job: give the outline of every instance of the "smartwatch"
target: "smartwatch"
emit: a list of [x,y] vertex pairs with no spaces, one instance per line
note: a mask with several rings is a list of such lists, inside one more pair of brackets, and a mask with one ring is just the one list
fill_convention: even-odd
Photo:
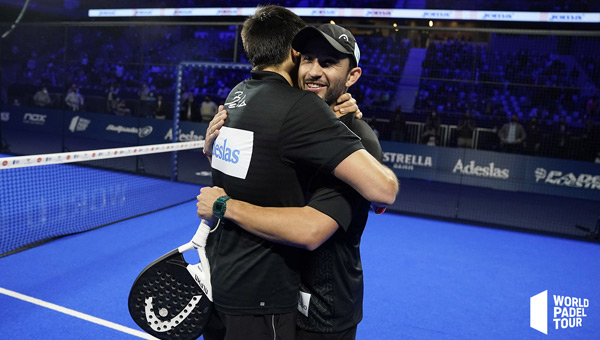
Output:
[[218,219],[222,219],[226,211],[226,202],[231,198],[228,196],[220,196],[213,204],[213,213],[214,217]]

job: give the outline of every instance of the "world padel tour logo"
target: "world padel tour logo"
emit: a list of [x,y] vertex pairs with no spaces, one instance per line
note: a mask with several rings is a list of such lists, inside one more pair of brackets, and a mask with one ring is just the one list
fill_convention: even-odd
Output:
[[577,188],[594,189],[600,190],[600,175],[588,174],[576,174],[572,172],[567,173],[557,170],[552,170],[548,171],[543,168],[537,168],[534,173],[536,183],[541,183],[559,186],[564,186]]
[[[556,331],[574,328],[583,327],[587,316],[587,312],[590,302],[588,299],[579,297],[556,295],[552,295],[552,299],[548,301],[548,291],[546,290],[530,298],[530,327],[548,335],[548,324],[550,323],[552,330]],[[552,306],[550,318],[548,314],[548,307]]]

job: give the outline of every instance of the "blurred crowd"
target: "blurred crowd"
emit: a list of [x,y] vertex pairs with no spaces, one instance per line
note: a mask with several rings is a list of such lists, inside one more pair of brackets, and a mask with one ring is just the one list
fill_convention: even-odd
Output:
[[[362,78],[351,91],[365,115],[383,139],[447,146],[457,146],[588,160],[596,156],[600,103],[597,90],[600,86],[600,56],[596,53],[575,53],[577,46],[592,47],[589,51],[598,51],[599,41],[568,37],[573,53],[555,53],[563,42],[552,36],[534,38],[515,35],[492,34],[486,39],[428,37],[417,86],[414,91],[414,107],[401,109],[399,88],[411,50],[417,48],[406,34],[374,29],[355,34],[361,53]],[[49,27],[41,31],[38,27],[24,27],[3,42],[1,100],[9,104],[169,119],[177,109],[184,120],[207,121],[214,113],[216,105],[223,103],[231,88],[249,75],[249,68],[235,25],[193,26],[132,26],[118,27]],[[505,126],[515,121],[522,127]]]

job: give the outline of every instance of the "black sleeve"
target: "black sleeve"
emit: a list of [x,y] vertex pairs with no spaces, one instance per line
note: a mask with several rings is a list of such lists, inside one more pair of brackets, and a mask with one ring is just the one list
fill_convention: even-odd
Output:
[[[351,222],[353,215],[357,210],[369,205],[361,195],[348,185],[331,175],[317,179],[314,186],[314,192],[311,196],[308,205],[309,206],[327,215],[334,219],[342,229],[347,230]],[[373,155],[377,160],[381,161],[382,157],[382,150],[376,135],[368,124],[361,120],[356,120],[345,115],[340,118],[359,136],[367,151]]]
[[323,168],[331,172],[343,160],[355,151],[363,148],[358,137],[337,119],[329,107],[317,95],[310,93],[305,93],[298,102],[294,104],[283,123],[280,133],[280,152],[284,162],[293,163],[303,163],[318,168]]

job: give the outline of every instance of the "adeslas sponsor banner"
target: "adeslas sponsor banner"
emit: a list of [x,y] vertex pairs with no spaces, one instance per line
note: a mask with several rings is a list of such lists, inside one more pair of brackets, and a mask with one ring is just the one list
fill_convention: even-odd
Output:
[[491,188],[508,191],[514,191],[547,194],[600,201],[600,164],[585,162],[564,160],[468,149],[438,147],[382,141],[383,155],[383,162],[395,171],[400,178],[413,178],[443,182]]

